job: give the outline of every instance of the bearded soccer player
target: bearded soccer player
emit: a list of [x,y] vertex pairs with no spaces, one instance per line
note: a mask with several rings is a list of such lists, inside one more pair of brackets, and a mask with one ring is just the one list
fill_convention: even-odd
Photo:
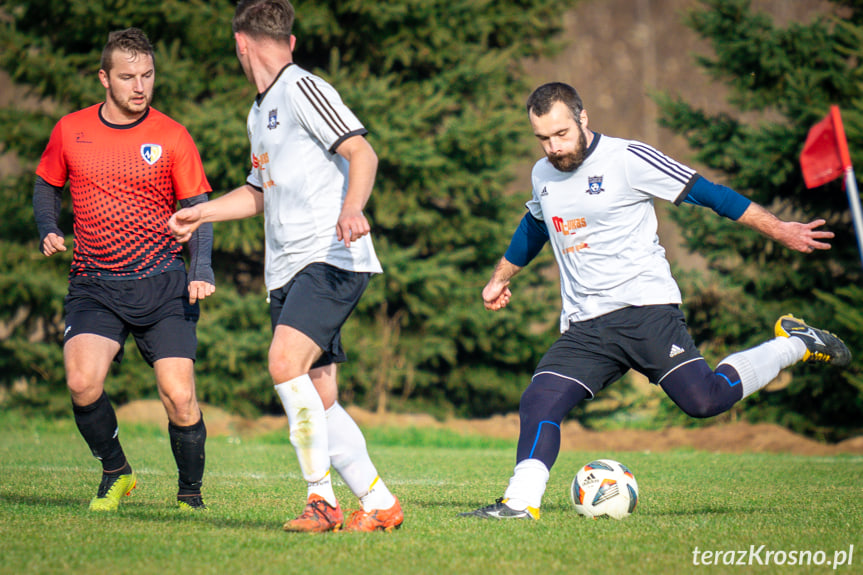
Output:
[[[381,480],[369,456],[361,429],[338,402],[337,365],[347,359],[341,343],[341,327],[355,308],[373,274],[383,272],[370,239],[370,226],[363,212],[373,188],[378,158],[365,137],[367,131],[331,85],[292,62],[296,38],[291,34],[295,11],[287,0],[244,0],[238,3],[232,25],[238,58],[248,79],[259,90],[248,116],[247,129],[250,140],[252,169],[244,185],[204,205],[178,211],[169,221],[175,236],[183,242],[202,223],[244,218],[264,212],[266,250],[265,279],[269,295],[273,339],[269,351],[269,371],[290,423],[290,434],[308,490],[304,512],[284,524],[284,530],[294,532],[349,531],[392,531],[404,522],[401,504]],[[361,504],[346,522],[332,485],[330,467],[335,468]]]
[[574,87],[552,82],[536,89],[526,102],[530,124],[547,157],[537,161],[532,172],[533,197],[526,204],[528,210],[514,234],[509,247],[481,294],[487,310],[502,310],[511,299],[510,280],[533,259],[546,242],[550,242],[559,267],[563,308],[560,321],[561,336],[541,359],[520,401],[520,434],[517,447],[516,467],[502,498],[488,506],[460,515],[489,519],[538,519],[547,480],[560,448],[560,424],[569,411],[633,369],[660,386],[679,407],[690,416],[702,418],[717,415],[769,383],[782,370],[802,360],[844,366],[851,362],[850,350],[837,337],[790,315],[780,317],[773,328],[775,337],[754,348],[727,356],[713,371],[695,347],[679,307],[682,298],[658,239],[653,198],[708,207],[723,216],[752,228],[792,250],[808,253],[829,249],[832,232],[818,230],[825,220],[808,223],[785,222],[731,189],[710,182],[686,166],[639,142],[609,137],[588,129],[588,116]]
[[155,75],[153,47],[142,31],[132,28],[111,33],[103,50],[99,78],[107,93],[104,102],[63,117],[55,126],[38,167],[33,201],[42,252],[47,257],[66,250],[64,235],[58,226],[63,186],[69,180],[75,237],[68,292],[65,301],[64,361],[76,425],[94,456],[101,461],[103,472],[97,493],[89,505],[92,511],[116,511],[123,495],[129,495],[138,480],[120,444],[116,414],[103,386],[112,361],[121,362],[126,337],[133,335],[144,359],[154,368],[159,394],[168,416],[170,444],[179,471],[177,505],[183,509],[206,509],[201,493],[204,469],[206,430],[196,397],[193,367],[197,344],[198,302],[215,292],[215,282],[211,265],[212,227],[199,229],[190,242],[190,263],[188,276],[179,245],[166,225],[177,204],[188,207],[206,202],[210,190],[195,143],[183,126],[151,107]]

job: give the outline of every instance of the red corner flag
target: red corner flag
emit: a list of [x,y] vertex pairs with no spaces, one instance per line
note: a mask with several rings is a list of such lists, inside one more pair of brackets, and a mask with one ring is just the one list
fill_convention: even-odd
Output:
[[800,157],[800,162],[805,183],[808,188],[818,187],[842,176],[846,170],[851,167],[850,155],[838,106],[832,105],[829,115],[810,129]]
[[807,189],[820,186],[844,175],[845,186],[855,230],[861,260],[863,264],[863,211],[847,142],[838,106],[832,105],[828,116],[810,129],[800,157],[800,161],[804,179]]

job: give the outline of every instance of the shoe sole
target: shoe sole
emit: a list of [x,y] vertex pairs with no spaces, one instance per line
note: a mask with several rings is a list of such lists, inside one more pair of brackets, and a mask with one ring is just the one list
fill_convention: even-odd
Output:
[[283,531],[291,533],[324,533],[333,532],[333,533],[341,531],[341,526],[337,526],[332,528],[324,529],[312,529],[290,528],[286,525],[283,525]]

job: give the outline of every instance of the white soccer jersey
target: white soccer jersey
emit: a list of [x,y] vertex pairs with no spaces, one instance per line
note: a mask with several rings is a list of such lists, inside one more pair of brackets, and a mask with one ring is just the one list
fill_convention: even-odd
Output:
[[545,222],[560,271],[562,306],[560,328],[563,333],[571,322],[583,321],[629,306],[681,303],[681,295],[657,235],[657,220],[653,204],[653,197],[679,202],[695,174],[693,170],[669,158],[646,144],[596,134],[587,159],[573,172],[558,172],[545,157],[536,163],[532,172],[533,197],[526,205],[533,216]]
[[282,287],[298,272],[310,263],[324,262],[349,271],[381,273],[382,269],[375,253],[370,234],[351,242],[350,249],[337,239],[336,225],[348,186],[348,162],[334,151],[346,138],[367,133],[362,124],[344,104],[335,89],[325,81],[295,65],[288,64],[265,93],[258,96],[248,115],[247,127],[251,148],[252,168],[246,182],[263,190],[266,240],[265,279],[268,291]]

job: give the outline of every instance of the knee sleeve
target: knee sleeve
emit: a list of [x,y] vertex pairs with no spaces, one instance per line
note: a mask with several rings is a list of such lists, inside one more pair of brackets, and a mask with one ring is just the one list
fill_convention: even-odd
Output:
[[520,419],[520,432],[517,451],[517,463],[529,459],[538,459],[550,470],[556,460],[560,447],[560,425],[564,417],[570,412],[572,408],[587,397],[589,393],[585,388],[572,380],[550,372],[544,372],[535,376],[522,396],[519,409]]
[[712,371],[705,360],[701,359],[681,366],[667,375],[660,384],[666,393],[687,415],[697,418],[705,418],[714,416],[726,411],[743,396],[743,389],[738,372],[729,364],[721,364],[716,371]]

